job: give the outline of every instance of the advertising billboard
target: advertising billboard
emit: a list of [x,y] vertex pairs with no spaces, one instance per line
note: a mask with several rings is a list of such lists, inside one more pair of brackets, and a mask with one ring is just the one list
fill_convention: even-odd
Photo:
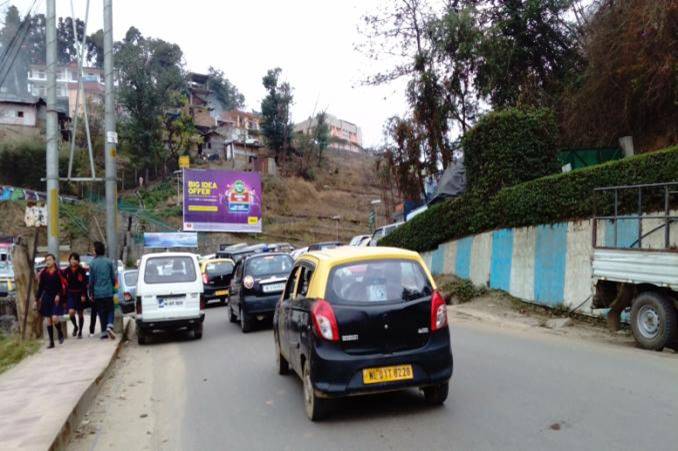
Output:
[[261,181],[258,173],[210,169],[203,170],[197,169],[183,169],[183,188],[184,192],[183,213],[184,231],[225,232],[261,233],[262,229],[262,210]]
[[144,233],[144,247],[147,248],[198,248],[198,238],[197,233],[175,232],[170,232],[168,233]]

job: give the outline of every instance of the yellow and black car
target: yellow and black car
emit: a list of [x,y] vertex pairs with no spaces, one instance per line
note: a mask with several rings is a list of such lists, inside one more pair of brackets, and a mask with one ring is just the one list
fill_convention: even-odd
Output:
[[200,263],[204,290],[202,297],[205,304],[212,300],[219,300],[222,304],[226,304],[229,296],[230,283],[232,278],[235,264],[232,259],[218,258],[205,260]]
[[342,248],[305,253],[295,263],[274,314],[274,334],[279,374],[286,374],[291,367],[301,378],[304,388],[304,402],[307,415],[313,421],[320,419],[327,413],[329,398],[383,392],[415,387],[423,391],[426,400],[432,404],[443,404],[447,397],[453,364],[446,305],[421,257],[416,252],[384,247]]

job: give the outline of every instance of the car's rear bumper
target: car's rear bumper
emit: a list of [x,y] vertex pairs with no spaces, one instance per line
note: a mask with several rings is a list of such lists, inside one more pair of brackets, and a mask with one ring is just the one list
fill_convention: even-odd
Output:
[[[336,397],[392,391],[412,387],[423,387],[448,382],[453,373],[453,360],[448,330],[434,333],[425,346],[417,349],[382,355],[351,355],[344,352],[339,344],[318,341],[314,347],[314,354],[311,359],[311,374],[316,392],[321,396]],[[373,384],[364,384],[362,369],[412,364],[413,379],[399,381]]]
[[174,330],[188,327],[192,327],[204,321],[205,314],[201,312],[199,317],[194,317],[164,320],[145,320],[142,318],[136,318],[136,325],[137,327],[146,331],[155,330]]
[[225,286],[226,287],[214,287],[205,285],[204,287],[203,298],[206,300],[221,298],[227,298],[229,295],[229,287]]
[[243,303],[243,309],[246,314],[251,315],[274,315],[276,305],[280,297],[280,293],[272,295],[259,297],[257,296],[246,296]]

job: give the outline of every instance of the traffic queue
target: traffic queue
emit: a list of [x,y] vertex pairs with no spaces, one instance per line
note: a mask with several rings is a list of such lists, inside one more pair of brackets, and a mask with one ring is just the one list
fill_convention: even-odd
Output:
[[328,416],[334,398],[418,388],[428,403],[438,405],[446,401],[453,369],[453,362],[446,304],[419,253],[399,249],[365,245],[365,240],[356,238],[351,246],[335,242],[320,243],[298,250],[286,243],[248,245],[243,243],[222,246],[215,254],[203,256],[182,252],[148,253],[141,258],[134,290],[136,330],[139,344],[146,344],[153,334],[159,331],[187,330],[197,339],[202,338],[206,303],[217,302],[226,305],[226,317],[246,334],[257,327],[272,324],[277,373],[283,375],[294,371],[302,380],[305,411],[310,420],[316,421]]

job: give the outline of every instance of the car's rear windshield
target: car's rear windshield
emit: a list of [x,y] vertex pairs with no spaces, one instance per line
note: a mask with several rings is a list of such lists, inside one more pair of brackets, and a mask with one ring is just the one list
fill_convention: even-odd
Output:
[[268,275],[286,274],[290,272],[293,264],[292,258],[288,255],[270,255],[266,256],[261,256],[253,258],[247,261],[247,265],[245,271],[245,275],[249,275],[255,277],[262,277]]
[[211,262],[207,264],[205,270],[208,275],[227,275],[233,273],[234,265],[229,261],[224,261],[222,262]]
[[195,264],[192,258],[183,256],[169,256],[167,257],[152,257],[147,260],[144,277],[144,282],[150,284],[164,284],[194,282],[196,278]]
[[136,286],[138,278],[138,271],[132,271],[124,273],[124,280],[126,285],[129,286]]
[[339,304],[370,303],[408,301],[417,299],[431,295],[433,290],[428,278],[419,263],[413,260],[395,259],[356,262],[339,266],[331,270],[326,291],[326,297],[329,302]]

